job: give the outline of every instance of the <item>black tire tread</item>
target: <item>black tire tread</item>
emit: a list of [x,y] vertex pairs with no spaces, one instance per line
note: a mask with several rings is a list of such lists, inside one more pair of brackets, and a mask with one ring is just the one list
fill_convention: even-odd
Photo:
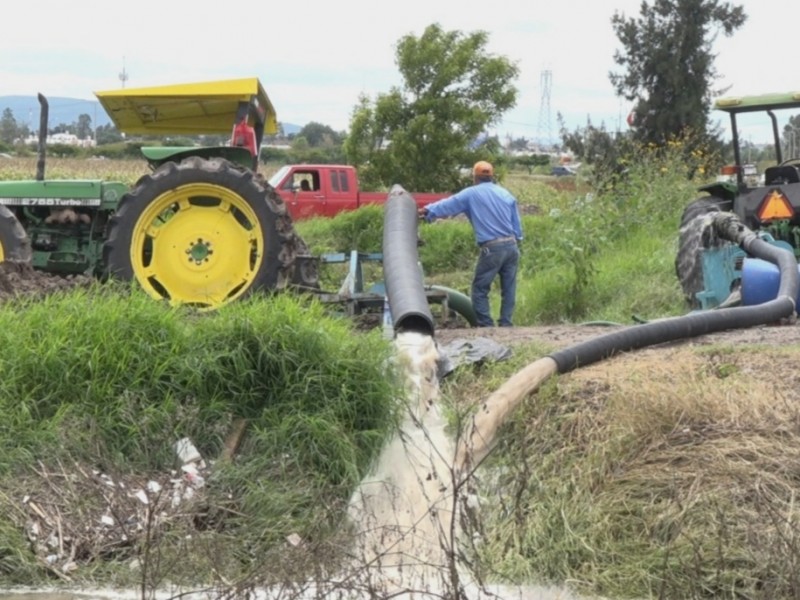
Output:
[[722,246],[728,242],[718,237],[714,228],[711,216],[715,213],[721,212],[721,206],[726,202],[722,199],[709,196],[696,199],[685,208],[681,218],[678,242],[678,249],[675,261],[675,270],[687,304],[692,309],[702,308],[695,295],[704,289],[702,265],[702,251],[709,248]]
[[254,292],[284,288],[293,280],[296,257],[308,254],[308,247],[296,232],[290,216],[281,198],[262,176],[222,158],[205,159],[198,157],[189,157],[179,163],[167,162],[152,173],[141,176],[129,193],[123,196],[113,216],[109,219],[103,251],[104,277],[131,281],[135,276],[130,259],[130,248],[133,230],[138,219],[149,204],[161,195],[179,186],[195,183],[212,183],[232,190],[248,203],[255,211],[265,238],[262,264],[250,285],[243,295],[248,295]]
[[0,205],[0,246],[2,246],[3,253],[5,261],[13,261],[17,262],[30,263],[32,259],[32,250],[31,243],[24,228],[11,210],[4,205]]

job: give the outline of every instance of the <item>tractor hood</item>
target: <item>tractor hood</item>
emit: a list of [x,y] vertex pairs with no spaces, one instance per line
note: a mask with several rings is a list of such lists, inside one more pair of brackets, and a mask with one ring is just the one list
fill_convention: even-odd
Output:
[[119,131],[128,134],[183,134],[187,135],[210,134],[230,134],[241,102],[251,105],[251,114],[264,124],[264,134],[273,134],[277,132],[276,112],[258,78],[243,78],[227,80],[140,88],[126,88],[94,93]]

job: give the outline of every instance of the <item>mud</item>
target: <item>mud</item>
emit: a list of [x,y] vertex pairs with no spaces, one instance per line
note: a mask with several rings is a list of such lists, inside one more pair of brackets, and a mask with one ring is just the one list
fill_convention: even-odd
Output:
[[61,276],[36,270],[28,263],[7,261],[0,263],[0,302],[15,298],[41,298],[53,293],[79,287],[89,287],[95,280],[91,277],[83,275]]

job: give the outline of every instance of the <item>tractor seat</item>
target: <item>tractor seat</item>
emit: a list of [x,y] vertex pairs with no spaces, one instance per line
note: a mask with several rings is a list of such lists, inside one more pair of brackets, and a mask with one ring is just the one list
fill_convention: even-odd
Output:
[[764,179],[765,185],[774,185],[800,183],[800,173],[796,167],[792,165],[778,165],[766,168],[764,174]]

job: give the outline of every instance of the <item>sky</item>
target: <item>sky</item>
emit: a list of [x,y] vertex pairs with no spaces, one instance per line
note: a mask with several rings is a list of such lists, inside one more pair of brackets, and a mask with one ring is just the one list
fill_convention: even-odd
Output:
[[[608,72],[621,72],[612,59],[615,51],[622,49],[610,23],[615,12],[638,18],[641,0],[563,0],[533,2],[529,0],[496,0],[480,3],[461,0],[406,0],[399,2],[356,0],[281,2],[238,0],[229,5],[171,0],[138,0],[117,11],[108,2],[91,0],[40,0],[20,6],[15,22],[5,18],[0,44],[0,96],[37,94],[92,99],[94,91],[213,80],[257,76],[275,105],[279,121],[301,126],[314,121],[344,132],[361,93],[373,98],[402,83],[395,61],[396,43],[405,35],[419,36],[433,22],[448,31],[487,31],[486,52],[507,57],[519,67],[517,104],[490,133],[505,139],[557,140],[559,113],[570,131],[590,121],[613,131],[625,127],[631,104],[615,95]],[[739,0],[749,19],[730,39],[720,34],[714,43],[715,66],[720,77],[714,89],[726,88],[726,96],[800,90],[800,67],[793,66],[797,54],[793,23],[800,22],[800,4],[789,0]],[[755,142],[766,141],[766,130],[755,126],[741,134]],[[728,126],[723,114],[717,114],[724,129]]]

